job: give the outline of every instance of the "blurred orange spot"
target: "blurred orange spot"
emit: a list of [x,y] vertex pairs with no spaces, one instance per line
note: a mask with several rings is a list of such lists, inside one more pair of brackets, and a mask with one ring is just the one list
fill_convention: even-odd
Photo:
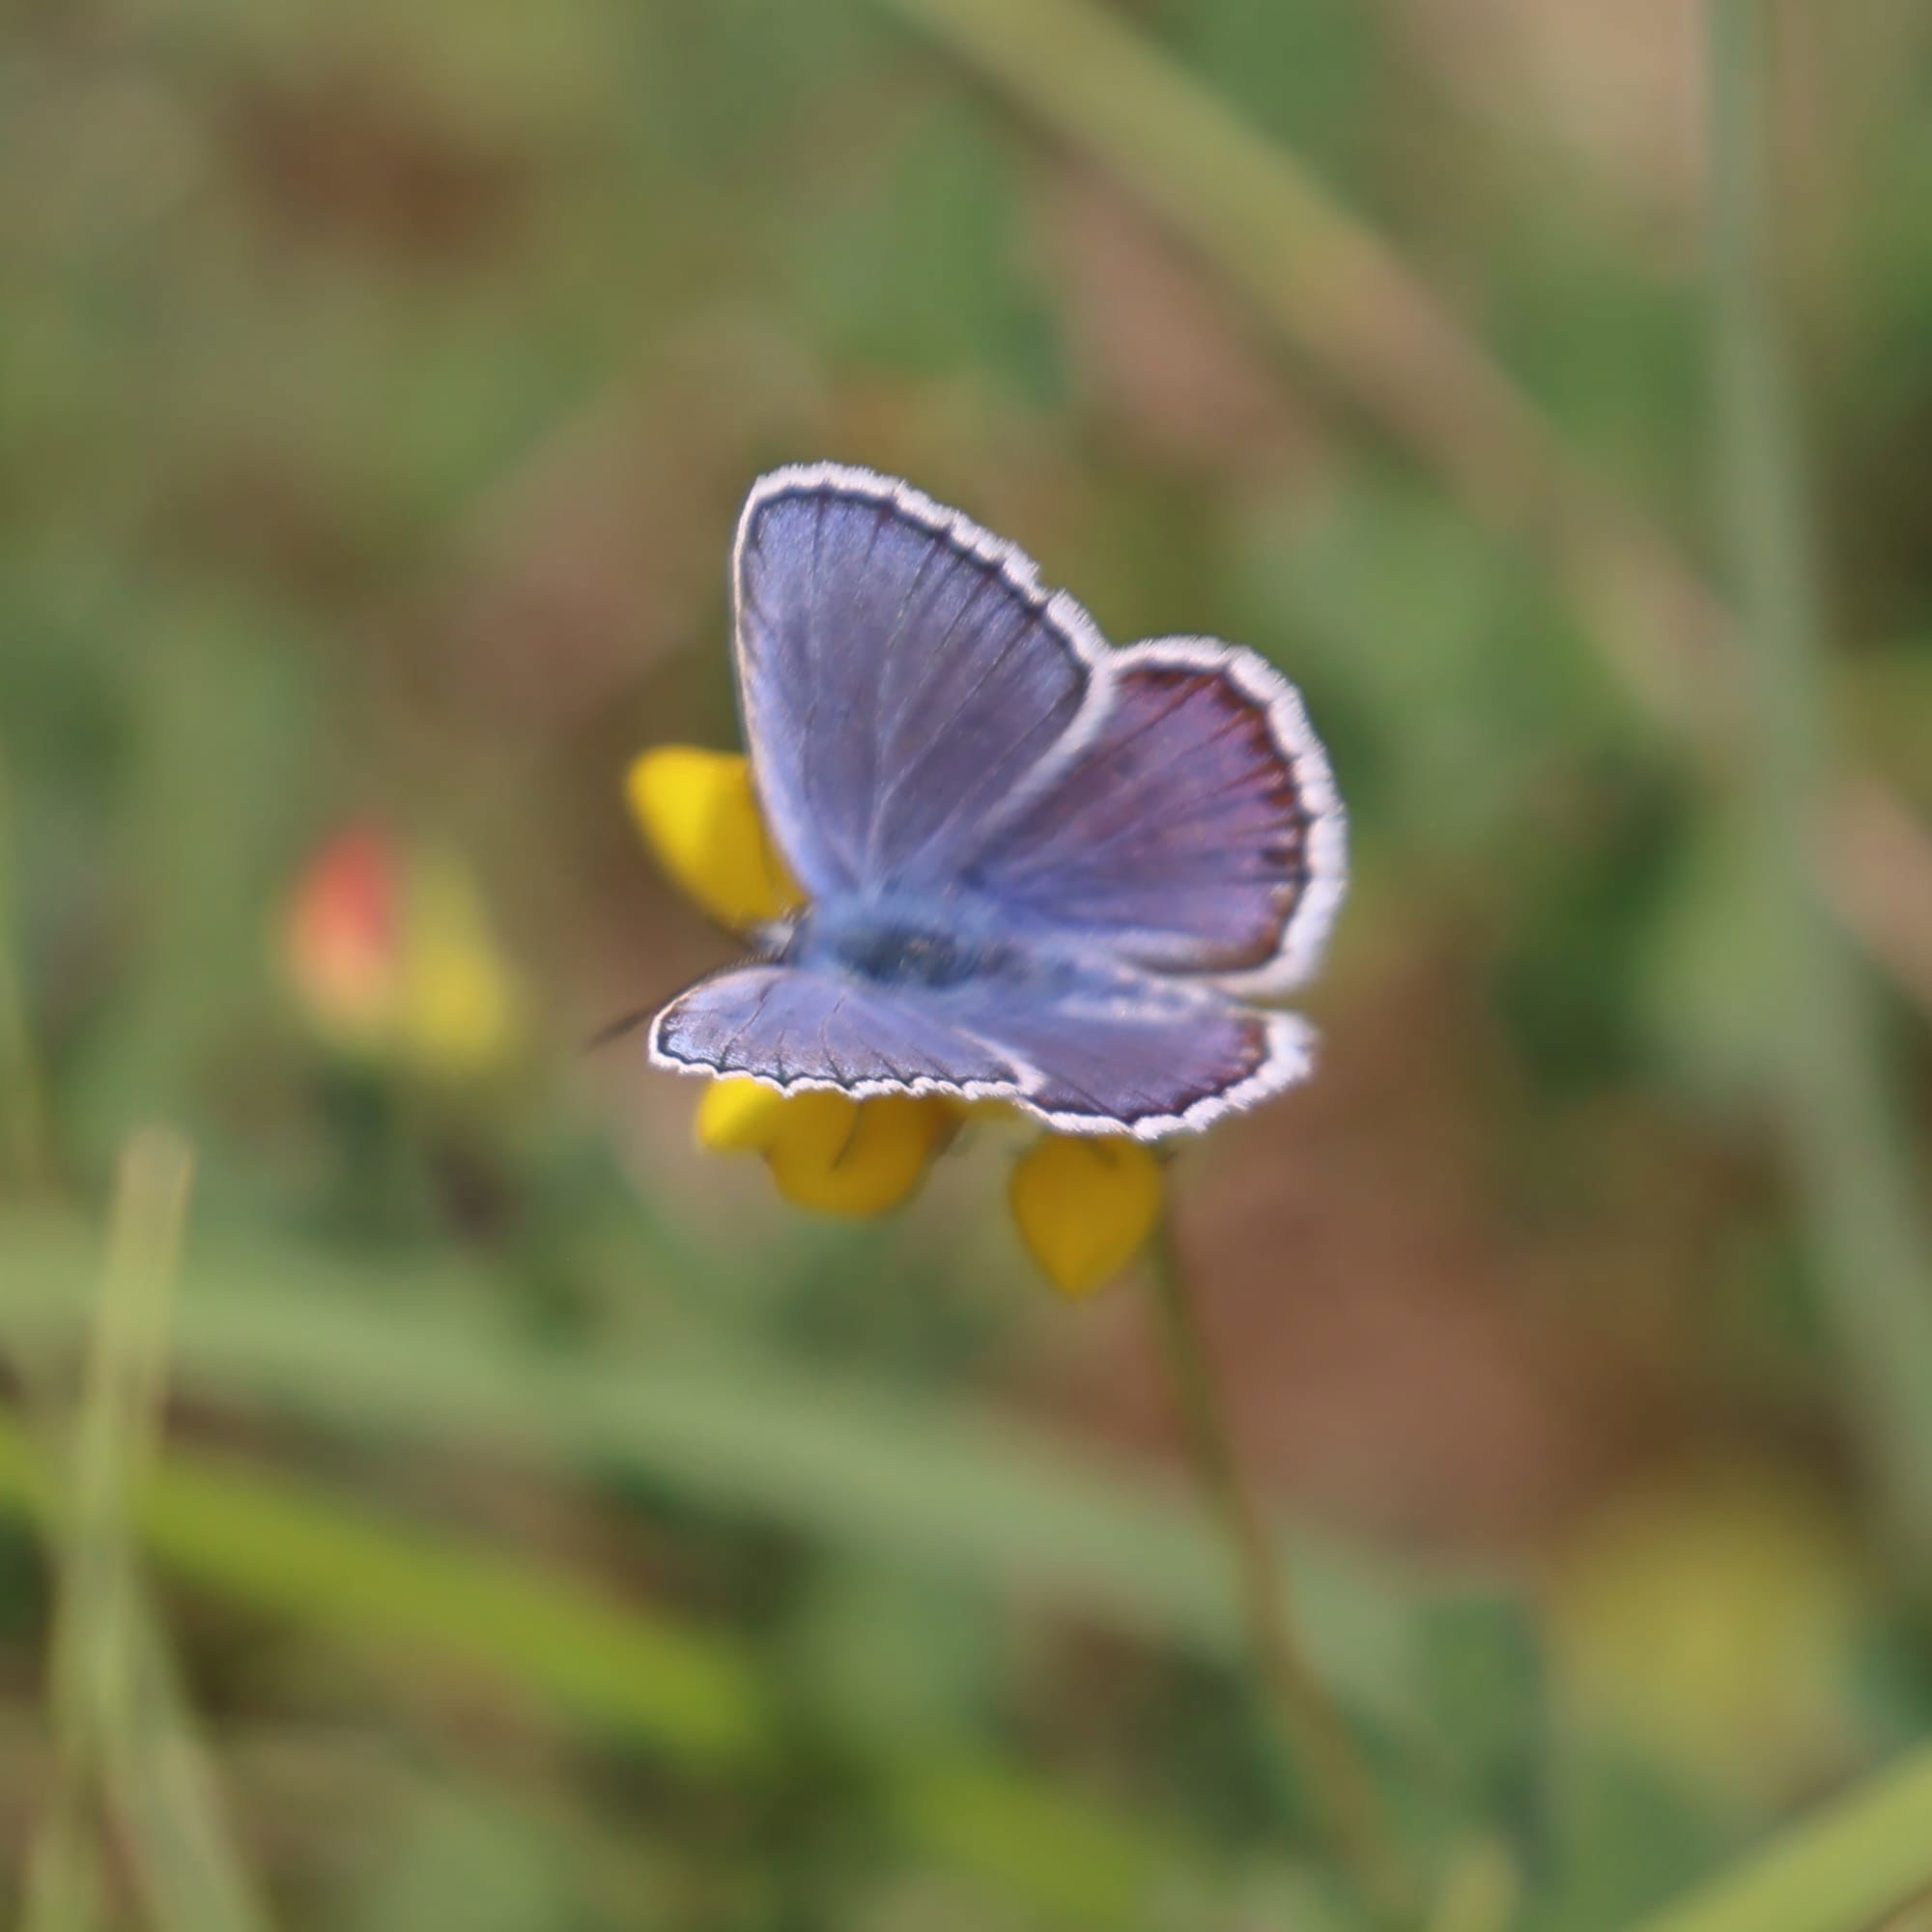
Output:
[[375,827],[356,827],[337,835],[321,849],[299,881],[287,918],[283,952],[289,981],[305,1015],[321,1036],[340,1049],[366,1054],[378,1051],[393,1023],[400,998],[401,975],[399,936],[402,867],[394,841]]

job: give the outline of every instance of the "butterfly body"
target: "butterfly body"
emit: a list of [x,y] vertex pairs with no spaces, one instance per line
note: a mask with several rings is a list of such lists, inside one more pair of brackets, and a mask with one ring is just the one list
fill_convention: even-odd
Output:
[[1044,589],[1024,554],[893,478],[823,464],[774,473],[751,493],[734,556],[739,680],[754,778],[776,840],[811,902],[766,939],[765,958],[704,980],[659,1014],[650,1034],[653,1060],[681,1070],[747,1074],[774,1086],[1005,1098],[1065,1131],[1163,1135],[1197,1127],[1303,1077],[1312,1037],[1299,1018],[1252,1004],[1300,981],[1317,960],[1343,892],[1343,818],[1327,764],[1292,687],[1255,653],[1195,638],[1111,648],[1072,599]]
[[1024,984],[1038,969],[1023,945],[1000,933],[994,921],[958,899],[918,894],[876,897],[837,897],[816,903],[794,922],[777,957],[784,963],[807,969],[828,969],[880,987],[916,988],[935,993],[981,981]]

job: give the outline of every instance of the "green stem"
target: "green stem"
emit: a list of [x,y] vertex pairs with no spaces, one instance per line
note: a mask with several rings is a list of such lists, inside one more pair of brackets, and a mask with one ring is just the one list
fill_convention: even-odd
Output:
[[1871,989],[1832,926],[1817,879],[1831,772],[1821,601],[1772,280],[1767,166],[1771,66],[1764,0],[1707,0],[1712,166],[1712,281],[1717,427],[1721,498],[1746,630],[1752,754],[1747,769],[1779,981],[1772,1077],[1838,1351],[1860,1396],[1877,1473],[1900,1531],[1923,1550],[1932,1523],[1932,1253],[1903,1124],[1882,1064]]
[[152,1447],[164,1370],[167,1314],[188,1188],[189,1157],[175,1139],[155,1132],[135,1138],[123,1157],[110,1219],[108,1248],[90,1345],[62,1520],[56,1530],[58,1578],[49,1669],[54,1763],[43,1817],[29,1864],[22,1923],[28,1932],[82,1932],[96,1920],[93,1816],[122,1732],[131,1723],[133,1634],[138,1594],[129,1556],[129,1501]]
[[1291,1757],[1305,1778],[1339,1861],[1360,1897],[1380,1922],[1400,1921],[1409,1915],[1410,1900],[1371,1772],[1350,1729],[1311,1663],[1296,1629],[1279,1558],[1236,1451],[1220,1382],[1169,1226],[1162,1222],[1150,1260],[1168,1364],[1183,1415],[1199,1480],[1221,1523],[1233,1556],[1251,1650],[1267,1688]]
[[[28,1932],[86,1932],[99,1922],[100,1826],[124,1848],[151,1921],[162,1932],[262,1932],[267,1920],[227,1830],[208,1758],[188,1719],[165,1638],[147,1600],[134,1550],[141,1492],[155,1457],[167,1370],[171,1303],[193,1163],[185,1141],[153,1128],[131,1137],[120,1165],[101,1286],[93,1314],[82,1396],[65,1487],[51,1498],[50,1530],[59,1562],[50,1676],[54,1772],[27,1877],[22,1922]],[[7,1456],[0,1452],[0,1489],[5,1489]]]

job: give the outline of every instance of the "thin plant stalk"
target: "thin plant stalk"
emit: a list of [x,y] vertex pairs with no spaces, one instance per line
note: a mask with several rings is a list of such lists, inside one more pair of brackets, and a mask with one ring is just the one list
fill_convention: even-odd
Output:
[[1770,1074],[1830,1321],[1863,1415],[1875,1466],[1899,1531],[1925,1556],[1932,1528],[1932,1243],[1909,1152],[1910,1142],[1883,1064],[1873,990],[1832,924],[1817,867],[1831,798],[1832,753],[1822,604],[1773,279],[1768,165],[1773,48],[1764,0],[1707,0],[1715,400],[1719,493],[1744,624],[1751,753],[1744,771],[1757,830],[1759,884],[1774,923],[1778,1003]]
[[1352,1887],[1378,1922],[1398,1922],[1407,1915],[1408,1890],[1371,1770],[1349,1726],[1310,1661],[1293,1611],[1280,1559],[1235,1446],[1223,1391],[1171,1228],[1163,1221],[1150,1256],[1167,1362],[1184,1422],[1197,1476],[1225,1534],[1236,1572],[1240,1601],[1254,1660],[1267,1689],[1282,1739]]
[[187,1719],[163,1634],[147,1601],[134,1551],[139,1498],[155,1457],[165,1379],[173,1286],[191,1177],[191,1154],[178,1135],[156,1128],[133,1136],[121,1160],[68,1478],[53,1499],[58,1568],[50,1678],[55,1772],[28,1867],[22,1924],[27,1932],[89,1932],[100,1922],[98,1850],[101,1822],[111,1815],[156,1924],[164,1932],[257,1932],[266,1922],[223,1823],[207,1760]]
[[128,1716],[133,1606],[128,1559],[130,1499],[154,1435],[169,1298],[188,1184],[188,1157],[172,1139],[147,1134],[130,1145],[121,1163],[62,1519],[51,1672],[54,1775],[29,1868],[23,1925],[31,1932],[80,1932],[96,1920],[92,1819],[112,1733]]
[[[1723,773],[1737,751],[1739,644],[1733,615],[1655,523],[1608,489],[1389,242],[1335,196],[1292,154],[1266,138],[1173,61],[1120,10],[1093,0],[874,0],[979,74],[1068,149],[1091,159],[1248,302],[1283,343],[1440,477],[1474,517],[1539,553],[1615,673],[1650,716]],[[1932,1013],[1932,836],[1894,788],[1871,773],[1844,765],[1830,773],[1810,859],[1820,886],[1845,927],[1910,997]]]

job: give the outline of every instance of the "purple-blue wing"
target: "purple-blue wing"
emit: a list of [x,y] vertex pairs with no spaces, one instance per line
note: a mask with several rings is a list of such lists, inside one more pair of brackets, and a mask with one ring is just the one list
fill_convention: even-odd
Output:
[[1063,1132],[1128,1132],[1147,1140],[1198,1129],[1305,1078],[1312,1066],[1313,1030],[1294,1014],[1261,1011],[1213,995],[1187,996],[1147,976],[1116,971],[1104,998],[987,998],[980,1011],[958,1013],[958,1021],[1019,1066],[1022,1105]]
[[1098,996],[1091,984],[1076,998],[988,986],[947,992],[896,992],[830,973],[758,964],[727,971],[694,986],[658,1015],[649,1034],[652,1060],[680,1071],[750,1075],[781,1089],[832,1088],[864,1097],[895,1091],[1009,1100],[1065,1132],[1129,1132],[1147,1140],[1199,1128],[1302,1078],[1310,1065],[1310,1032],[1293,1014],[1260,1012],[1213,996],[1187,997],[1140,976],[1116,973]]
[[817,898],[859,887],[948,883],[991,812],[1031,775],[1078,713],[1104,643],[1073,600],[1045,591],[1024,554],[903,484],[862,470],[823,465],[776,471],[754,486],[741,518],[734,558],[738,673],[753,774],[775,838],[806,890]]
[[1345,887],[1344,818],[1328,765],[1292,686],[1255,654],[1206,639],[1161,639],[1113,652],[1101,702],[1044,780],[1001,819],[967,868],[967,880],[1018,923],[1041,925],[1163,976],[1204,977],[1242,993],[1281,991],[1304,979],[1318,960]]
[[838,976],[783,965],[753,965],[726,970],[697,983],[661,1011],[650,1028],[649,1050],[654,1063],[680,1070],[752,1075],[777,1087],[831,1087],[862,1096],[884,1092],[940,1092],[979,1097],[1017,1092],[1018,1069],[986,1044],[959,1032],[933,1005]]

